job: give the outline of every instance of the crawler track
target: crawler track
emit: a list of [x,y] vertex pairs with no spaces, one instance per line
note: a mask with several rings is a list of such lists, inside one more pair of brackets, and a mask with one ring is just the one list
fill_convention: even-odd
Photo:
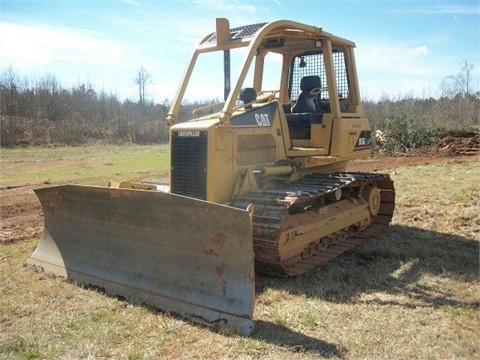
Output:
[[[381,232],[390,222],[393,214],[395,195],[393,182],[387,174],[365,173],[337,173],[329,175],[317,174],[305,176],[296,182],[274,189],[252,190],[245,195],[234,198],[233,207],[245,208],[250,204],[254,204],[253,227],[253,240],[255,255],[255,271],[281,276],[294,276],[307,272],[353,248]],[[366,186],[377,186],[380,194],[380,205],[376,212],[359,221],[354,219],[354,213],[367,212],[368,202],[360,195]],[[295,237],[302,227],[308,227],[312,234],[323,234],[318,237],[311,236]],[[336,220],[334,211],[341,206],[349,206],[343,212],[343,219]],[[327,231],[332,228],[332,232],[322,233],[322,227]],[[352,213],[352,220],[348,218],[348,213]]]

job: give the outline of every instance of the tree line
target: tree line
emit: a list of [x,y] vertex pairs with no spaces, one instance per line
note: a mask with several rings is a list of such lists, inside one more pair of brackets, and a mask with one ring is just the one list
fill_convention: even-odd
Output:
[[48,74],[33,82],[22,78],[11,68],[2,73],[0,84],[1,116],[1,146],[60,144],[78,145],[94,141],[148,143],[168,142],[168,136],[163,127],[159,125],[159,119],[164,119],[168,110],[166,104],[155,104],[151,102],[135,102],[130,100],[120,101],[116,94],[101,92],[97,92],[90,84],[79,84],[69,89],[62,87],[54,76]]
[[386,97],[378,102],[368,101],[363,102],[364,111],[374,131],[382,134],[382,138],[373,138],[374,146],[389,153],[404,152],[417,148],[436,146],[439,140],[446,136],[475,136],[480,137],[480,94],[459,94],[450,97],[444,96],[438,99],[431,98],[425,99],[419,99],[412,97],[405,97],[397,100]]
[[[90,84],[79,84],[68,89],[61,86],[58,80],[52,75],[48,74],[34,81],[22,78],[10,67],[0,76],[0,101],[1,105],[0,132],[0,146],[38,145],[56,144],[79,145],[97,141],[113,143],[123,143],[128,142],[141,144],[168,143],[168,133],[163,123],[169,109],[167,103],[157,104],[145,98],[145,87],[150,81],[149,75],[142,67],[135,82],[139,90],[139,101],[126,100],[120,101],[117,95],[95,90]],[[412,96],[406,96],[396,99],[385,96],[380,101],[364,101],[364,111],[374,131],[379,130],[390,135],[389,140],[385,146],[387,151],[405,151],[412,148],[432,145],[443,133],[471,128],[479,130],[480,124],[480,92],[473,93],[471,89],[472,78],[472,67],[466,60],[458,74],[445,78],[441,86],[442,97],[438,98],[419,99]],[[182,104],[182,117],[188,118],[193,109],[209,102]]]

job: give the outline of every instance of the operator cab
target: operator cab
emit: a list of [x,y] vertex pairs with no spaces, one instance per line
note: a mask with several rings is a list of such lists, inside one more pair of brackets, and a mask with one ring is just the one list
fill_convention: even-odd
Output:
[[[353,51],[355,43],[325,32],[320,28],[284,20],[230,28],[227,19],[217,19],[216,31],[208,35],[200,42],[185,72],[183,81],[176,95],[166,120],[169,127],[179,120],[204,123],[184,125],[190,129],[209,126],[230,128],[238,139],[237,144],[247,144],[258,152],[269,153],[268,157],[251,156],[259,162],[273,162],[282,157],[298,158],[308,166],[363,157],[369,148],[370,131],[368,123],[362,113]],[[181,120],[180,105],[185,96],[187,87],[195,84],[200,83],[198,94],[206,95],[212,90],[215,94],[213,103],[195,109],[192,117]],[[268,146],[269,152],[256,143]]]
[[[326,129],[331,117],[331,105],[325,61],[322,50],[298,55],[293,58],[290,65],[287,90],[291,103],[283,106],[292,142],[297,143],[301,146],[315,146],[312,142],[312,131]],[[338,95],[340,113],[347,113],[356,107],[349,108],[350,91],[348,71],[345,62],[345,53],[339,49],[332,52],[333,64],[335,71],[335,85]]]
[[[249,75],[244,78],[238,99],[248,106],[243,109],[247,111],[253,107],[265,106],[269,102],[275,101],[279,103],[280,113],[287,125],[283,130],[286,134],[285,141],[290,143],[290,150],[300,149],[309,150],[310,155],[329,155],[331,151],[331,137],[335,119],[342,118],[362,118],[356,73],[353,65],[353,44],[338,38],[321,38],[313,40],[308,37],[302,38],[297,34],[290,34],[286,31],[284,37],[274,42],[266,40],[259,46],[248,70]],[[277,90],[268,91],[272,88]]]

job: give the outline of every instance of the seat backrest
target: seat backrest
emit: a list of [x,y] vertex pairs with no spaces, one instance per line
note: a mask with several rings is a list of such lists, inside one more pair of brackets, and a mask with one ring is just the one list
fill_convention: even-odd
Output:
[[[247,104],[253,102],[255,99],[256,101],[257,94],[254,88],[242,88],[239,95],[239,99],[245,104]],[[252,108],[251,104],[247,106],[244,108],[248,109]]]
[[315,112],[316,110],[316,105],[314,99],[315,95],[309,94],[312,89],[321,87],[321,82],[319,76],[311,75],[313,76],[306,76],[301,79],[300,84],[301,93],[300,93],[295,105],[294,105],[292,109],[292,113]]

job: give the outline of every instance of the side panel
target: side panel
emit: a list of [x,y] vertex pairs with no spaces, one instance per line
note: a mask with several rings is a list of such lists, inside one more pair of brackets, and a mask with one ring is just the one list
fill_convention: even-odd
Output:
[[334,124],[332,134],[332,138],[331,155],[339,157],[346,160],[369,157],[371,145],[370,142],[370,129],[368,121],[364,118],[340,118],[334,120]]
[[104,288],[108,294],[122,296],[135,303],[148,304],[215,327],[226,327],[243,334],[248,334],[253,330],[254,274],[251,215],[247,211],[162,192],[68,185],[34,190],[41,201],[45,217],[45,230],[37,248],[28,260],[28,264],[47,272],[67,277],[72,280]]
[[256,167],[271,164],[281,159],[285,159],[285,142],[290,146],[288,135],[288,128],[285,118],[281,119],[278,100],[264,105],[262,104],[246,111],[231,118],[231,130],[235,135],[234,155],[237,174],[240,169],[248,168],[253,169]]

